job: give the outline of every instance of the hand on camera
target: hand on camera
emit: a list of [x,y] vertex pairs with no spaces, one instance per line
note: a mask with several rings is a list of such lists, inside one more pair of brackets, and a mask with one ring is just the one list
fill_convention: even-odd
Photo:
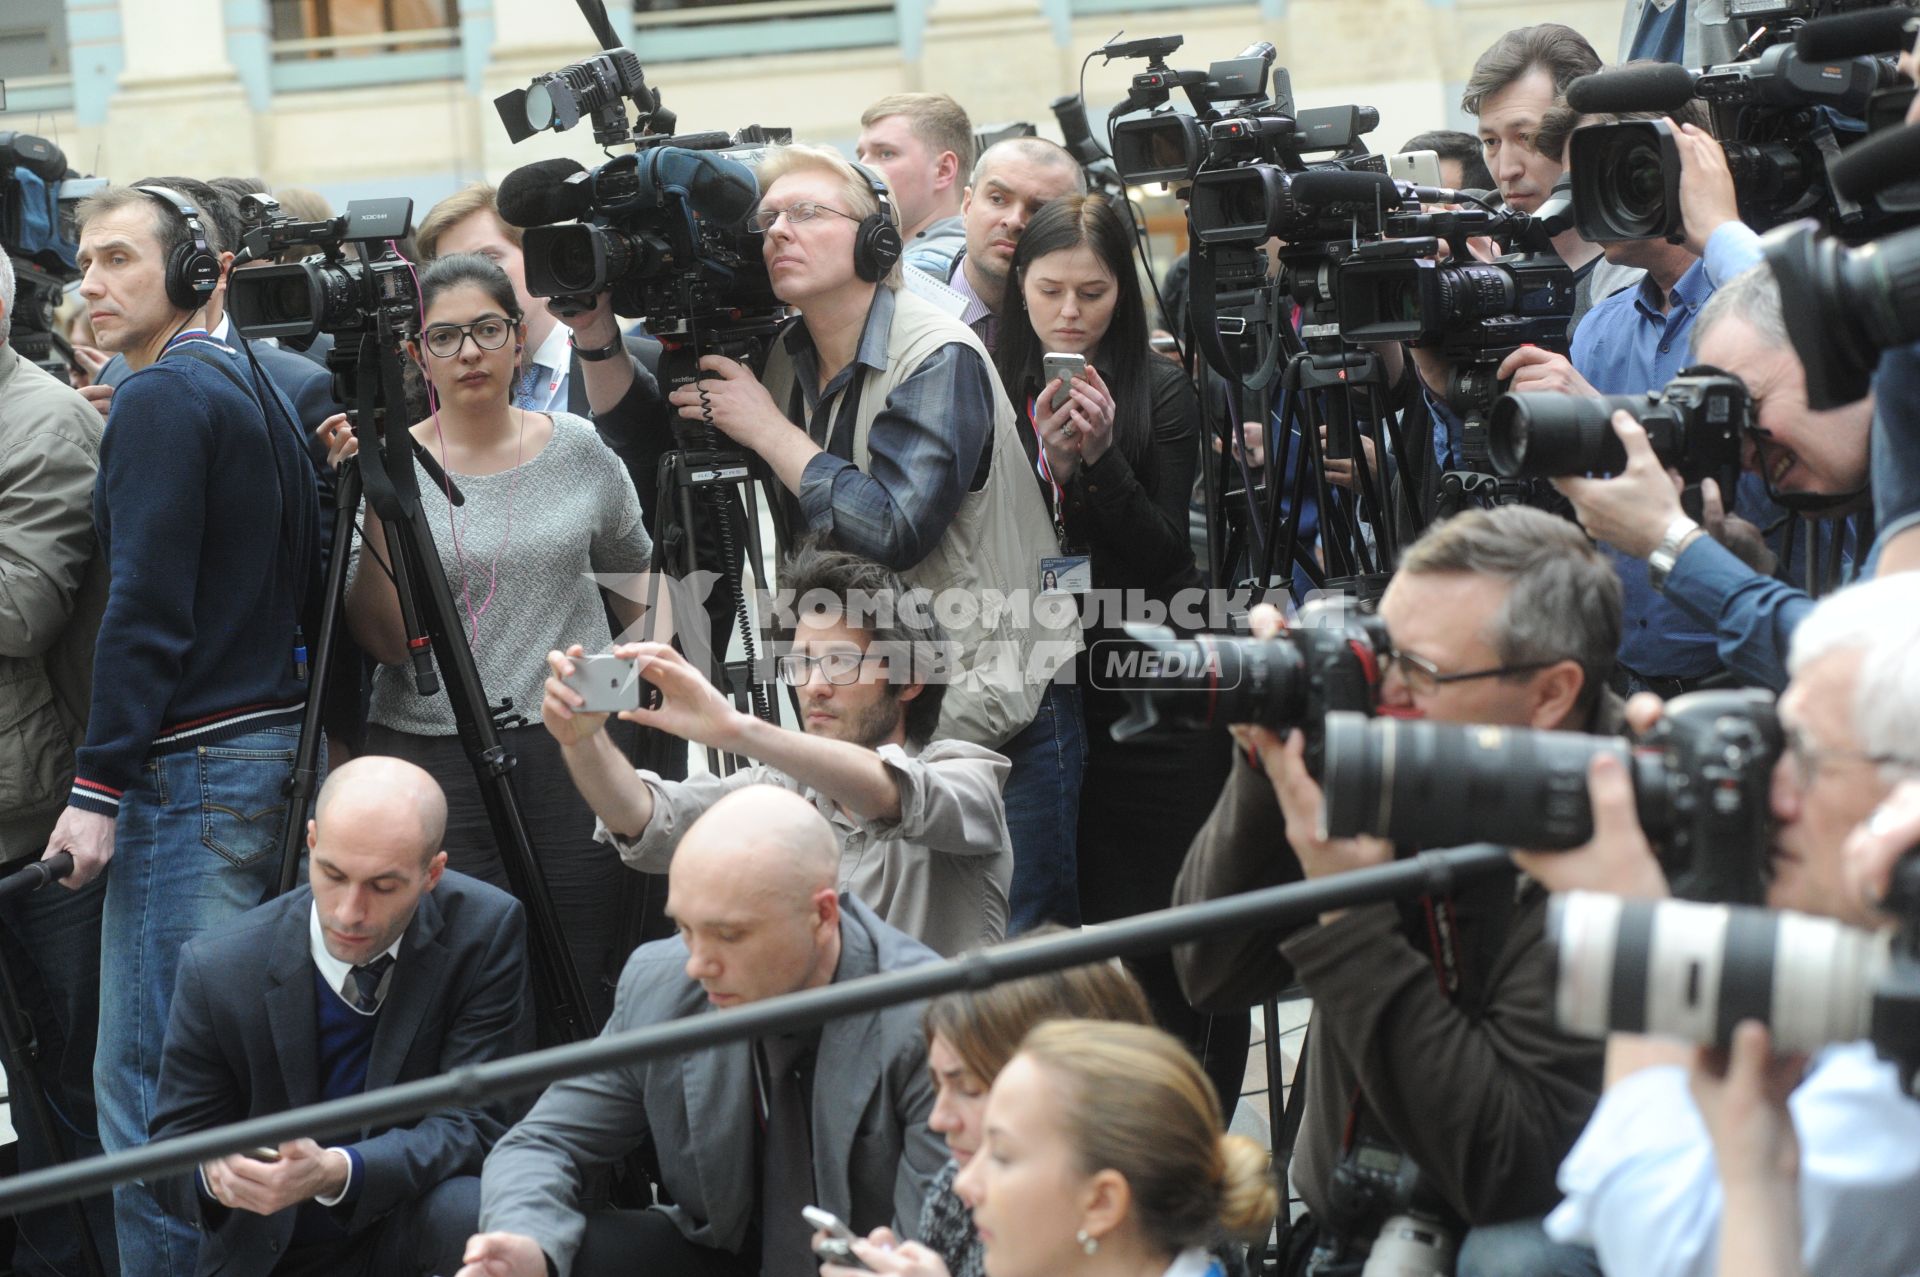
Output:
[[[1901,782],[1866,821],[1855,828],[1844,844],[1845,872],[1853,897],[1877,913],[1890,888],[1893,867],[1905,854],[1920,846],[1920,780]],[[1883,915],[1889,923],[1896,919]]]
[[546,657],[550,672],[543,689],[542,719],[549,732],[564,749],[581,744],[603,729],[609,715],[582,710],[586,698],[562,681],[574,674],[576,660],[585,654],[582,646],[574,643],[563,652],[550,650]]
[[1744,1189],[1791,1191],[1797,1181],[1799,1146],[1787,1099],[1806,1073],[1807,1059],[1803,1054],[1774,1054],[1766,1026],[1756,1021],[1743,1021],[1737,1026],[1729,1048],[1698,1048],[1689,1079],[1693,1098],[1712,1141],[1717,1168],[1723,1184],[1734,1193]]
[[[1283,740],[1268,727],[1240,723],[1229,728],[1238,745],[1255,754],[1274,789],[1285,822],[1287,837],[1309,879],[1322,878],[1392,862],[1393,844],[1378,838],[1324,839],[1319,835],[1324,793],[1306,768],[1304,735],[1295,729]],[[1249,617],[1255,638],[1271,639],[1284,632],[1284,621],[1278,609],[1266,604],[1255,607]],[[1321,922],[1332,922],[1345,910],[1322,913]]]
[[[1322,450],[1325,475],[1329,484],[1354,491],[1356,482],[1354,460],[1351,456],[1344,458],[1325,457],[1325,450],[1329,438],[1328,427],[1323,425],[1320,429],[1320,443]],[[1366,469],[1369,475],[1377,474],[1375,451],[1372,438],[1356,429],[1355,434],[1360,450],[1364,454]]]
[[1596,397],[1600,394],[1573,366],[1567,356],[1527,344],[1515,350],[1502,362],[1497,371],[1497,379],[1507,383],[1507,393],[1561,393]]
[[1593,837],[1588,843],[1565,852],[1514,851],[1512,859],[1522,871],[1555,893],[1578,890],[1601,892],[1639,899],[1663,899],[1670,894],[1665,876],[1639,823],[1633,786],[1621,760],[1605,754],[1595,756],[1589,765],[1587,783],[1593,820]]
[[110,415],[113,386],[95,383],[80,387],[79,392],[99,413],[104,420]]
[[661,694],[658,708],[623,711],[617,717],[645,726],[655,728],[692,743],[735,753],[739,730],[749,716],[741,714],[723,694],[670,645],[654,642],[617,645],[613,650],[615,656],[635,662],[638,674]]
[[1676,125],[1670,118],[1665,121],[1671,130],[1681,166],[1679,194],[1687,248],[1697,255],[1704,255],[1708,238],[1723,224],[1740,219],[1735,187],[1723,147],[1711,134],[1692,124]]
[[[851,1244],[855,1255],[867,1265],[868,1271],[900,1277],[949,1277],[949,1271],[942,1258],[929,1248],[916,1242],[899,1243],[891,1229],[880,1227],[872,1231],[866,1239],[857,1239]],[[820,1266],[821,1277],[860,1277],[862,1270],[828,1262]],[[815,1233],[816,1241],[825,1234]]]
[[612,308],[610,293],[602,292],[594,296],[594,306],[589,310],[564,314],[548,305],[547,309],[559,323],[570,329],[576,346],[592,349],[604,348],[622,339],[619,321]]
[[708,422],[734,442],[757,453],[764,452],[773,434],[781,430],[798,431],[772,400],[753,372],[739,362],[723,356],[707,355],[699,359],[698,369],[715,375],[693,381],[671,392],[669,401],[683,419],[694,422]]
[[1744,563],[1762,576],[1772,576],[1778,559],[1767,545],[1763,533],[1755,524],[1726,510],[1724,499],[1715,480],[1707,477],[1700,485],[1702,497],[1702,527],[1710,537],[1724,546]]
[[1551,479],[1553,486],[1573,504],[1577,517],[1589,535],[1635,557],[1645,559],[1659,546],[1670,523],[1682,513],[1678,476],[1665,468],[1654,452],[1645,428],[1624,411],[1614,412],[1611,425],[1626,451],[1627,466],[1619,475],[1604,480],[1569,476]]
[[241,1153],[202,1164],[202,1169],[208,1189],[216,1203],[266,1217],[318,1196],[334,1197],[346,1187],[351,1162],[343,1152],[322,1148],[312,1139],[299,1139],[278,1145],[279,1159],[265,1162]]
[[533,1239],[519,1234],[495,1232],[474,1235],[470,1238],[463,1256],[463,1266],[454,1277],[546,1277],[548,1269],[545,1254]]
[[356,455],[358,450],[357,438],[346,414],[342,413],[329,416],[315,430],[316,437],[327,447],[329,467],[337,468],[344,459]]

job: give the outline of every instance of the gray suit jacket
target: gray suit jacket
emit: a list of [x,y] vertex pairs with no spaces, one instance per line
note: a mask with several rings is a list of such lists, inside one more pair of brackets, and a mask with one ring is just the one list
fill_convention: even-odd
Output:
[[[740,1253],[754,1220],[756,1114],[750,1043],[739,1043],[555,1083],[488,1157],[482,1181],[481,1229],[531,1236],[566,1277],[584,1234],[578,1196],[584,1169],[623,1157],[651,1133],[659,1157],[662,1185],[675,1204],[659,1207],[694,1244]],[[812,1123],[818,1203],[862,1234],[884,1224],[906,1237],[916,1232],[924,1196],[948,1154],[927,1123],[934,1097],[926,1068],[921,1002],[831,1021],[822,1030],[813,1079]],[[685,976],[686,947],[677,937],[636,949],[623,973],[607,1035],[698,1014],[714,1014],[700,986]],[[842,894],[842,954],[835,982],[934,961],[933,951],[883,923],[866,905]]]
[[[316,987],[309,932],[310,888],[303,887],[253,910],[183,947],[163,1056],[151,1136],[159,1139],[318,1102]],[[405,934],[371,1047],[367,1083],[369,1091],[524,1052],[535,1044],[522,908],[512,896],[450,871],[422,901]],[[354,1199],[333,1209],[350,1236],[373,1226],[399,1203],[417,1197],[453,1176],[477,1174],[485,1153],[520,1110],[510,1099],[494,1105],[442,1110],[406,1126],[362,1131],[358,1139],[328,1141],[357,1150],[366,1174]],[[197,1271],[202,1274],[266,1275],[282,1257],[295,1224],[296,1207],[265,1217],[212,1204],[200,1195],[195,1175],[157,1181],[152,1188],[166,1211],[204,1230]]]

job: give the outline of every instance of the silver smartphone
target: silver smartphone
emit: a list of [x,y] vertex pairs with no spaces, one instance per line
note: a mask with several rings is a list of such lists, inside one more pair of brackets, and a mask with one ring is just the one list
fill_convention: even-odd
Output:
[[824,1262],[862,1271],[872,1271],[851,1249],[855,1236],[845,1223],[830,1212],[816,1206],[802,1207],[803,1218],[813,1229],[828,1234],[814,1245],[814,1254]]
[[1395,180],[1419,186],[1438,187],[1442,186],[1438,152],[1428,150],[1397,153],[1387,158],[1387,174]]
[[1076,377],[1085,378],[1087,363],[1085,356],[1070,353],[1046,353],[1043,357],[1042,375],[1043,385],[1058,379],[1062,383],[1050,401],[1050,410],[1058,410],[1069,399],[1069,382]]
[[574,673],[561,681],[584,698],[583,711],[595,713],[615,713],[639,708],[642,683],[635,662],[610,654],[592,654],[574,658]]

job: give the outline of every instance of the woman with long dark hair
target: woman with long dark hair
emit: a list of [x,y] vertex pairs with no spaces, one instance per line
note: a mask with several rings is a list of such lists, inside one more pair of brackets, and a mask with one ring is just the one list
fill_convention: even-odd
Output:
[[[1113,741],[1110,730],[1127,706],[1090,662],[1113,649],[1121,621],[1151,619],[1156,608],[1205,585],[1188,540],[1187,507],[1199,458],[1199,404],[1182,368],[1153,354],[1128,222],[1104,195],[1073,195],[1051,201],[1033,216],[1014,253],[996,357],[1001,377],[1023,420],[1027,457],[1060,529],[1064,555],[1086,555],[1098,607],[1087,616],[1087,648],[1078,671],[1085,707],[1087,755],[1076,837],[1082,918],[1094,924],[1166,906],[1184,853],[1225,783],[1231,752],[1223,731],[1198,739]],[[1133,963],[1161,1023],[1185,1038],[1205,1064],[1230,1113],[1244,1069],[1249,1027],[1245,1016],[1208,1017],[1192,1010],[1180,992],[1169,955],[1161,954]],[[1088,372],[1065,387],[1042,374],[1046,354],[1080,354]]]
[[[612,982],[626,956],[623,888],[628,873],[613,846],[595,841],[595,816],[572,784],[556,743],[539,722],[548,651],[577,643],[598,652],[613,642],[596,574],[638,574],[650,566],[651,548],[632,481],[586,419],[563,412],[543,413],[512,407],[512,393],[524,356],[526,325],[507,274],[481,253],[438,257],[421,275],[422,332],[407,348],[427,384],[429,413],[410,430],[465,497],[461,506],[415,461],[422,508],[458,613],[448,620],[464,629],[490,703],[507,699],[531,724],[502,729],[501,740],[518,762],[512,775],[525,824],[565,928],[565,938],[598,1019],[610,1011]],[[430,771],[446,792],[450,809],[445,845],[452,868],[506,888],[504,865],[446,693],[421,697],[413,687],[405,632],[380,519],[368,505],[351,564],[345,612],[355,640],[380,664],[373,677],[368,752],[403,757]],[[358,449],[343,415],[319,427],[334,464]],[[611,604],[623,625],[638,620],[638,605],[615,594]]]

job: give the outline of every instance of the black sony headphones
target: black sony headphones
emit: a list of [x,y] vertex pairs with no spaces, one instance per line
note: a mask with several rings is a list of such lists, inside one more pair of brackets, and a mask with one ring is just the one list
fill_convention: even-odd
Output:
[[165,269],[165,289],[169,302],[177,309],[191,312],[200,308],[217,287],[221,272],[218,256],[211,250],[198,212],[193,203],[172,188],[155,185],[143,185],[135,188],[175,210],[184,221],[189,237],[188,241],[176,245],[168,256]]
[[864,166],[854,162],[853,167],[867,183],[878,202],[879,210],[861,221],[856,233],[854,264],[858,278],[868,282],[878,282],[889,273],[902,255],[903,244],[887,186],[882,178]]

